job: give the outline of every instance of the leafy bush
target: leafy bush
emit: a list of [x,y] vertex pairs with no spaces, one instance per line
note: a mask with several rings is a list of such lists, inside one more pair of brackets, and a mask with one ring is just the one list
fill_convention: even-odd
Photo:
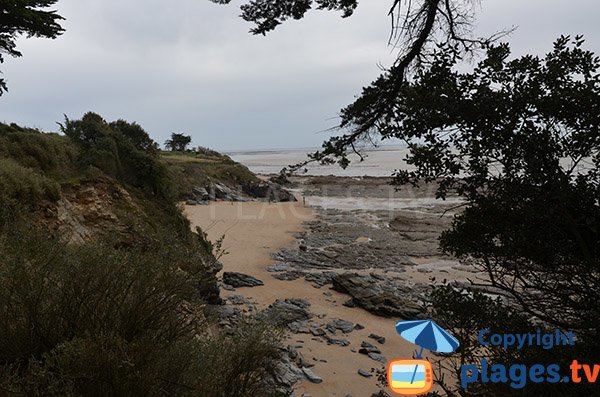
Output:
[[[167,169],[154,143],[140,126],[120,120],[109,124],[96,114],[88,113],[80,120],[66,120],[63,127],[66,137],[0,124],[0,286],[0,390],[2,395],[61,396],[159,396],[274,396],[273,390],[262,381],[278,359],[279,332],[257,322],[240,323],[233,335],[222,335],[212,328],[202,313],[203,305],[221,303],[215,273],[221,268],[215,255],[222,254],[220,241],[212,244],[201,231],[192,234],[189,222],[178,209],[171,193],[174,182],[167,176]],[[62,195],[76,194],[83,183],[114,198],[108,205],[117,218],[114,225],[127,229],[127,241],[122,241],[118,233],[95,233],[94,240],[78,245],[66,245],[49,229],[37,229],[46,219],[37,211],[45,200],[57,200]],[[114,192],[127,191],[127,201]]]
[[65,117],[65,123],[61,125],[62,132],[81,148],[81,153],[79,159],[79,165],[84,168],[92,166],[101,170],[106,174],[122,182],[141,189],[150,194],[166,198],[171,197],[171,184],[168,180],[166,168],[158,159],[157,145],[138,124],[119,120],[109,124],[100,116],[94,113],[88,112],[79,120],[71,120]]
[[282,338],[282,332],[273,328],[265,323],[251,319],[237,325],[233,335],[228,336],[221,334],[200,341],[200,356],[202,360],[197,362],[199,378],[198,395],[219,397],[238,396],[275,396],[280,394],[264,383],[264,375],[275,372],[275,365],[279,359],[279,349]]
[[556,346],[549,351],[539,346],[524,345],[520,351],[513,347],[505,348],[501,346],[481,346],[477,339],[479,331],[489,329],[492,334],[534,334],[539,330],[552,334],[556,328],[538,321],[534,323],[519,306],[509,304],[505,298],[499,297],[494,298],[480,291],[446,285],[434,289],[431,295],[431,316],[438,324],[451,332],[460,342],[460,346],[456,353],[449,355],[441,354],[435,361],[436,382],[441,386],[446,397],[495,396],[531,396],[550,395],[571,396],[592,395],[595,385],[591,384],[538,383],[528,382],[523,389],[511,389],[508,384],[490,382],[486,383],[477,382],[469,385],[468,389],[459,389],[460,367],[464,364],[479,364],[484,357],[489,363],[502,363],[508,367],[514,364],[524,364],[529,368],[535,364],[558,364],[566,372],[573,359],[577,359],[584,362],[593,363],[599,343],[579,336],[574,346]]
[[21,205],[26,207],[30,207],[35,203],[45,200],[50,200],[54,201],[58,199],[60,188],[56,182],[36,172],[29,168],[24,167],[11,159],[0,159],[0,200],[3,206],[12,206]]
[[220,153],[207,147],[199,146],[197,146],[194,150],[196,154],[198,154],[206,156],[211,156],[218,157],[222,156]]
[[49,176],[62,178],[73,174],[77,171],[74,160],[77,156],[77,149],[69,140],[56,134],[45,134],[35,130],[20,127],[14,124],[8,125],[0,123],[0,157],[11,159],[20,165],[43,173]]
[[0,236],[0,282],[4,287],[0,292],[0,385],[6,392],[29,395],[70,395],[101,396],[124,395],[241,396],[268,395],[272,393],[262,381],[265,371],[270,369],[277,357],[277,332],[255,322],[241,325],[233,336],[211,336],[199,310],[201,306],[199,286],[208,272],[199,257],[190,256],[190,251],[166,235],[156,240],[155,247],[140,246],[116,251],[111,244],[89,243],[79,246],[65,245],[29,228],[15,226]]

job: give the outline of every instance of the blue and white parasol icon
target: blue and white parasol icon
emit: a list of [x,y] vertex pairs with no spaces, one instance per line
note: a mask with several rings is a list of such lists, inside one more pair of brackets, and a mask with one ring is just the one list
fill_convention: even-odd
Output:
[[[423,349],[443,353],[450,353],[456,350],[459,346],[459,341],[445,330],[431,320],[414,320],[412,321],[399,321],[396,325],[396,330],[400,336],[408,341],[421,347],[420,351],[416,353],[416,359],[422,359]],[[415,365],[415,369],[410,383],[413,383],[417,368]]]

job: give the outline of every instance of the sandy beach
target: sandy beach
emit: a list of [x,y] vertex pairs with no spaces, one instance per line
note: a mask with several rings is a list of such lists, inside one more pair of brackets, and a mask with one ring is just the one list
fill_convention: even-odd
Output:
[[[245,203],[215,202],[205,206],[185,206],[185,213],[194,225],[203,228],[213,240],[225,235],[224,247],[229,253],[221,258],[225,271],[237,271],[257,277],[264,282],[264,286],[249,288],[238,288],[235,294],[242,294],[256,303],[259,308],[264,308],[278,299],[289,298],[306,298],[312,305],[310,309],[324,324],[333,319],[346,319],[362,325],[365,329],[353,331],[343,337],[350,341],[350,347],[329,345],[309,334],[289,334],[287,343],[298,348],[305,358],[314,362],[313,372],[324,379],[317,385],[306,380],[298,383],[295,389],[298,396],[309,394],[313,396],[367,396],[378,391],[376,376],[366,378],[358,374],[359,369],[383,368],[385,366],[356,351],[363,340],[376,344],[368,335],[372,333],[386,337],[385,345],[377,345],[386,359],[412,357],[414,347],[397,336],[394,329],[395,319],[377,316],[359,308],[351,308],[341,305],[349,296],[325,288],[317,289],[310,286],[305,280],[283,281],[275,279],[264,268],[274,263],[271,254],[280,248],[297,244],[293,234],[302,230],[302,223],[316,217],[313,210],[303,207],[301,202],[291,203]],[[230,292],[222,291],[222,296],[226,297]]]

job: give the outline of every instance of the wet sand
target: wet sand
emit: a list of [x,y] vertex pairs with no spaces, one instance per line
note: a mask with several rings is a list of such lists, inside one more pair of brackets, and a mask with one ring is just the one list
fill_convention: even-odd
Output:
[[[301,202],[291,203],[266,203],[250,202],[244,203],[215,202],[205,206],[185,206],[185,213],[194,226],[199,226],[208,233],[210,239],[215,240],[225,234],[223,247],[230,253],[221,258],[225,271],[237,271],[257,277],[264,282],[264,286],[249,288],[238,288],[235,292],[221,291],[224,297],[230,294],[241,294],[255,302],[259,308],[264,308],[278,299],[291,298],[305,298],[311,303],[310,312],[323,317],[314,320],[324,324],[333,319],[345,319],[363,325],[366,329],[351,332],[338,337],[350,340],[350,346],[327,345],[324,341],[309,334],[289,334],[287,343],[298,348],[307,360],[314,363],[313,372],[324,379],[322,383],[315,384],[305,380],[298,383],[295,388],[297,396],[307,393],[313,396],[368,396],[379,391],[376,377],[365,378],[357,373],[361,368],[369,371],[373,368],[384,369],[383,365],[351,349],[359,350],[362,341],[366,341],[380,348],[387,359],[412,357],[414,346],[404,341],[395,332],[394,325],[397,320],[376,316],[359,308],[351,308],[341,305],[349,296],[330,290],[327,286],[320,289],[314,288],[303,279],[284,281],[276,280],[264,268],[274,263],[271,254],[282,248],[297,245],[293,234],[302,230],[302,223],[313,219],[316,215],[311,209],[303,207]],[[386,337],[386,344],[380,345],[367,336],[372,333]]]

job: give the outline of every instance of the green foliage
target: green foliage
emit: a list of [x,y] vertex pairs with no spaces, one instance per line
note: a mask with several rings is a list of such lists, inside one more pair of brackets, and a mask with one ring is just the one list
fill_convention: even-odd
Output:
[[[236,396],[275,395],[271,387],[263,382],[265,374],[272,370],[278,358],[280,333],[262,324],[250,321],[240,323],[232,335],[221,335],[206,321],[203,311],[204,305],[221,303],[215,273],[221,268],[217,258],[224,254],[221,239],[212,244],[201,230],[192,233],[189,222],[177,208],[170,189],[175,181],[167,177],[167,165],[160,157],[156,145],[139,125],[121,120],[108,124],[98,115],[89,112],[80,120],[66,120],[63,127],[66,137],[0,123],[0,256],[0,322],[0,387],[3,395],[86,396]],[[102,230],[95,230],[92,239],[81,244],[66,245],[53,229],[45,226],[55,214],[53,205],[43,206],[63,195],[76,203],[81,188],[107,196],[106,211],[115,216],[115,225],[102,221]],[[219,155],[209,154],[215,162],[226,161]],[[91,216],[91,227],[97,226]]]
[[64,134],[80,147],[79,165],[84,168],[93,166],[101,170],[106,174],[122,182],[141,189],[152,195],[166,198],[171,196],[171,185],[168,180],[165,166],[158,159],[157,146],[143,129],[137,124],[120,120],[109,124],[99,115],[89,112],[84,115],[81,120],[71,120],[65,117],[65,124],[60,126]]
[[528,368],[535,364],[549,365],[557,364],[566,371],[574,358],[584,362],[593,362],[594,352],[598,350],[597,342],[578,336],[575,346],[556,346],[550,350],[526,344],[520,351],[514,347],[490,346],[481,347],[477,339],[480,330],[490,329],[490,334],[534,334],[539,331],[551,333],[555,332],[555,328],[545,328],[539,324],[533,324],[518,306],[507,305],[506,299],[499,297],[493,298],[481,291],[449,285],[443,285],[432,290],[430,306],[431,316],[439,325],[448,330],[459,339],[460,347],[456,353],[446,355],[442,354],[434,359],[435,380],[443,389],[447,397],[504,396],[529,396],[533,397],[542,395],[559,396],[570,396],[591,395],[596,387],[592,384],[560,384],[528,382],[524,389],[512,389],[506,384],[491,382],[487,383],[477,382],[469,385],[467,389],[459,389],[457,381],[460,377],[460,367],[464,364],[474,364],[478,366],[483,358],[492,363],[500,363],[508,367],[514,364],[525,364]]
[[[0,64],[4,61],[2,54],[8,54],[14,57],[19,57],[23,54],[16,50],[16,38],[21,35],[25,35],[28,37],[35,37],[56,38],[64,31],[58,22],[63,18],[54,11],[43,10],[55,4],[58,0],[22,0],[17,2],[13,1],[4,1],[0,3],[0,15],[2,15],[2,28],[0,31]],[[7,88],[4,79],[0,79],[0,97]]]
[[56,134],[46,134],[36,130],[20,127],[15,124],[8,125],[0,123],[0,157],[5,158],[9,158],[23,166],[52,177],[58,179],[74,175],[77,171],[74,161],[77,155],[77,148],[67,139]]
[[110,242],[87,243],[83,245],[66,245],[28,226],[18,224],[7,228],[0,235],[0,283],[5,286],[0,293],[0,384],[5,392],[29,395],[74,395],[97,396],[125,395],[234,396],[268,395],[272,392],[262,381],[264,374],[276,363],[279,333],[261,324],[251,322],[240,325],[233,336],[211,335],[200,312],[202,294],[199,287],[208,271],[198,246],[194,248],[165,232],[156,237],[152,246],[146,244],[116,250]]
[[186,135],[179,133],[172,133],[170,139],[165,142],[165,147],[170,150],[173,151],[185,152],[188,145],[192,142],[191,136]]
[[198,371],[202,377],[199,381],[201,392],[197,395],[218,397],[239,396],[280,396],[280,394],[264,383],[265,375],[274,373],[276,365],[279,360],[279,348],[283,339],[282,331],[275,329],[263,322],[250,319],[238,324],[232,335],[219,334],[205,339],[201,342],[200,356],[204,359],[198,363],[200,367]]
[[60,190],[59,186],[55,181],[37,173],[31,169],[21,166],[11,159],[6,159],[0,158],[0,201],[3,207],[11,207],[22,206],[26,208],[32,209],[36,203],[46,200],[54,201],[58,200]]
[[110,123],[110,127],[114,130],[119,132],[131,142],[137,150],[153,152],[158,150],[158,144],[152,140],[146,131],[138,124],[134,122],[132,124],[121,119]]
[[443,235],[442,245],[445,250],[461,257],[471,257],[491,278],[491,283],[512,295],[526,310],[544,320],[568,328],[598,334],[597,324],[592,320],[600,314],[598,272],[600,268],[600,141],[598,133],[600,122],[596,109],[600,109],[600,58],[582,48],[583,40],[561,37],[555,44],[554,50],[543,59],[529,55],[510,61],[508,45],[491,46],[486,57],[471,73],[459,73],[454,70],[457,59],[452,49],[442,49],[430,69],[418,74],[413,82],[406,83],[398,100],[395,126],[389,125],[386,130],[390,135],[409,142],[408,163],[415,165],[415,171],[398,171],[397,183],[439,182],[438,196],[443,197],[451,190],[467,199],[468,207],[455,221],[451,230]]
[[[358,0],[318,0],[314,1],[310,0],[297,1],[293,0],[264,0],[259,2],[255,1],[250,2],[241,6],[242,13],[241,16],[246,21],[254,22],[257,26],[251,29],[252,34],[265,34],[274,29],[283,22],[289,19],[300,19],[304,17],[305,13],[313,8],[321,10],[338,10],[343,12],[343,17],[347,17],[351,16],[358,4]],[[231,0],[210,0],[219,4],[228,4]]]

